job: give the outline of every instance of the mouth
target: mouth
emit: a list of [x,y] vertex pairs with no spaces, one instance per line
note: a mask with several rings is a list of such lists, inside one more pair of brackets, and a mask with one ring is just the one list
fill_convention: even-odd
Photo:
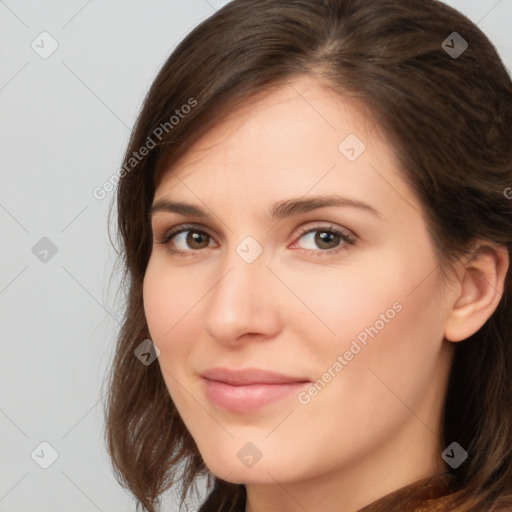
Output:
[[311,383],[309,379],[281,374],[265,370],[253,368],[234,370],[226,368],[213,368],[202,373],[201,378],[208,400],[222,409],[234,412],[249,412],[261,409],[277,401],[282,400],[299,391]]

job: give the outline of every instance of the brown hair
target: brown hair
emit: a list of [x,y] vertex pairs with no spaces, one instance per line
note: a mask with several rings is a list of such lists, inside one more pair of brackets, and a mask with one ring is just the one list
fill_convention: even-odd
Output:
[[[253,94],[263,93],[293,77],[309,74],[364,105],[394,148],[406,180],[420,200],[442,270],[468,251],[476,239],[494,241],[512,250],[512,203],[504,193],[512,184],[512,82],[493,45],[474,23],[453,9],[435,0],[234,0],[196,27],[175,49],[152,84],[134,128],[123,163],[117,194],[118,226],[128,303],[109,380],[109,393],[106,405],[106,441],[117,479],[131,491],[145,510],[154,511],[163,490],[180,483],[183,502],[199,476],[206,476],[215,489],[201,511],[229,511],[245,502],[245,486],[228,483],[210,474],[170,397],[157,363],[145,367],[134,355],[134,349],[145,339],[150,337],[143,308],[142,284],[153,243],[148,215],[158,178],[227,112],[233,112]],[[499,511],[512,506],[512,275],[509,267],[503,297],[495,312],[477,333],[457,345],[444,408],[442,450],[455,440],[470,454],[468,460],[451,472],[455,488],[446,510],[469,511]],[[455,31],[470,45],[460,56],[450,55],[441,44]],[[198,103],[175,123],[168,121],[182,105],[190,104]],[[133,161],[134,154],[150,140],[157,144],[142,158]]]

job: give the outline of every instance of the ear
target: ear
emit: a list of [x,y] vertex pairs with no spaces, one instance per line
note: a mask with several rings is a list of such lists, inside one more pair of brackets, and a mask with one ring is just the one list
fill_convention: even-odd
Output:
[[447,313],[444,336],[448,340],[454,342],[464,340],[478,331],[492,315],[496,309],[503,295],[504,283],[509,264],[509,256],[507,248],[503,245],[493,244],[489,242],[477,243],[476,248],[469,259],[459,267],[454,287],[450,293],[450,308]]

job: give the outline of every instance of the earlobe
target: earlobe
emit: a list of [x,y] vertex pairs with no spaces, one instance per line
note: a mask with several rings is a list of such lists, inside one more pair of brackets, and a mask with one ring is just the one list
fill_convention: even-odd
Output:
[[449,341],[456,342],[466,339],[478,331],[492,315],[496,309],[503,295],[504,283],[509,264],[509,254],[505,246],[485,242],[477,246],[471,257],[463,266],[460,272],[450,308],[447,315],[445,326],[445,338]]

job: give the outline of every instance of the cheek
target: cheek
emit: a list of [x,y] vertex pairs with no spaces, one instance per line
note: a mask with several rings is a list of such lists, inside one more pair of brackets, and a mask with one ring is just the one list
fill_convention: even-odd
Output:
[[143,282],[143,293],[144,309],[150,333],[154,341],[163,351],[170,340],[177,341],[176,332],[190,324],[189,317],[194,314],[194,308],[205,292],[205,280],[198,276],[191,278],[190,271],[172,269],[159,254],[157,257],[150,259]]
[[281,268],[282,278],[311,311],[298,302],[286,312],[286,317],[298,340],[303,342],[300,348],[319,376],[335,364],[338,357],[346,355],[346,366],[351,368],[342,383],[340,378],[331,388],[341,387],[365,391],[369,400],[375,389],[383,386],[369,369],[382,369],[383,374],[396,388],[415,382],[421,383],[424,376],[431,372],[443,339],[441,282],[434,271],[435,264],[426,238],[423,244],[413,256],[403,247],[393,247],[358,256],[356,264],[347,258],[346,263],[338,268],[319,266],[308,272]]
[[[336,289],[330,288],[331,303],[326,302],[320,313],[337,334],[316,346],[318,375],[320,379],[315,407],[324,407],[333,411],[341,411],[332,415],[335,428],[349,429],[355,437],[360,426],[366,425],[369,429],[374,422],[391,425],[404,419],[409,413],[402,403],[417,404],[436,371],[436,367],[443,338],[441,282],[435,273],[429,255],[413,260],[397,253],[390,253],[378,256],[379,265],[364,265],[365,271],[344,272],[345,278]],[[324,282],[321,288],[329,289]],[[316,355],[311,353],[312,361]]]
[[143,282],[143,293],[144,309],[150,335],[153,342],[160,350],[158,361],[167,388],[176,406],[180,409],[183,398],[180,386],[187,376],[183,373],[194,346],[193,340],[198,339],[198,328],[199,324],[194,317],[197,312],[197,303],[205,293],[201,288],[202,279],[192,280],[187,272],[181,272],[171,269],[167,263],[160,257],[150,259]]
[[307,335],[302,334],[297,338],[307,340],[313,349],[330,352],[349,348],[351,340],[361,333],[364,339],[364,329],[377,323],[379,330],[384,326],[381,314],[387,320],[395,318],[401,302],[413,286],[414,279],[403,270],[402,262],[387,249],[365,254],[361,252],[353,256],[349,254],[344,262],[333,265],[309,265],[302,268],[297,266],[281,267],[276,272],[292,291],[295,296],[283,288],[281,294],[290,296],[290,306],[282,312],[289,327]]
[[178,409],[182,408],[184,399],[180,385],[185,379],[184,370],[186,361],[194,345],[190,341],[197,338],[198,321],[191,321],[196,311],[195,306],[205,292],[200,288],[201,279],[192,280],[187,272],[173,270],[159,254],[155,257],[151,256],[143,282],[143,298],[145,314],[151,338],[160,351],[158,360],[165,383],[171,397]]

